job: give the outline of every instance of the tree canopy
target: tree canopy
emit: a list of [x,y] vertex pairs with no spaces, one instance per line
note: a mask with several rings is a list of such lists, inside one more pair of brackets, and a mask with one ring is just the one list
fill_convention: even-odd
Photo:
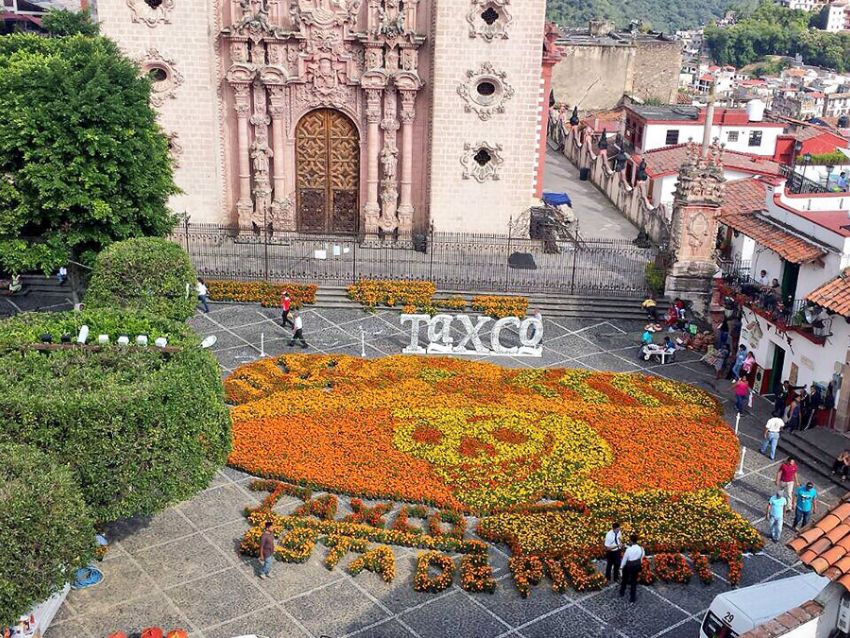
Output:
[[92,20],[91,11],[87,9],[77,12],[64,9],[52,9],[47,12],[42,21],[42,27],[50,34],[54,36],[63,36],[78,35],[97,36],[99,33],[99,25]]
[[769,55],[794,56],[800,53],[805,63],[834,69],[839,72],[850,72],[850,34],[832,33],[811,27],[821,19],[818,13],[811,14],[801,10],[791,10],[765,0],[749,17],[732,26],[720,28],[713,24],[706,27],[704,38],[709,51],[718,64],[729,64],[739,67],[753,63]]
[[[150,85],[133,62],[121,54],[116,44],[106,38],[77,35],[47,38],[34,35],[16,34],[0,37],[0,166],[0,269],[16,272],[35,269],[50,271],[72,259],[91,262],[97,251],[117,240],[146,235],[163,236],[173,227],[173,217],[165,203],[178,190],[173,181],[173,169],[166,138],[159,127],[149,103]],[[61,12],[48,22],[62,34],[85,29]]]

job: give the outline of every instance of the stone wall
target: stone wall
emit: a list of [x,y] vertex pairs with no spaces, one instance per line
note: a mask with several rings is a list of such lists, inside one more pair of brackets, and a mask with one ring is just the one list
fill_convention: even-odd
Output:
[[223,188],[221,145],[215,54],[210,33],[216,33],[216,2],[208,0],[165,0],[154,10],[142,0],[98,0],[97,15],[103,34],[115,40],[128,56],[138,61],[144,72],[152,69],[160,80],[154,83],[153,101],[159,114],[158,120],[164,132],[169,136],[176,165],[175,180],[184,193],[172,197],[170,204],[174,212],[187,212],[194,222],[223,222],[222,198]]
[[552,86],[556,101],[561,104],[567,104],[571,108],[577,105],[582,112],[610,109],[619,102],[630,85],[636,47],[625,45],[578,44],[562,44],[564,51],[563,60],[553,68]]
[[581,111],[605,110],[612,108],[628,93],[643,100],[652,99],[667,103],[675,103],[682,60],[681,41],[673,41],[639,38],[629,42],[613,43],[609,41],[601,42],[561,43],[564,49],[564,59],[553,69],[553,88],[556,101],[571,107],[578,105]]
[[[522,214],[531,203],[535,185],[540,127],[542,89],[541,65],[543,45],[545,0],[498,0],[491,2],[463,0],[444,0],[436,4],[433,63],[432,146],[430,173],[430,217],[436,231],[507,233],[510,218]],[[491,5],[499,9],[503,28],[487,30],[479,16]]]
[[640,39],[636,41],[636,53],[633,60],[634,67],[632,75],[633,79],[632,85],[627,92],[643,100],[650,99],[657,99],[664,103],[676,103],[679,76],[682,65],[682,41],[648,40]]

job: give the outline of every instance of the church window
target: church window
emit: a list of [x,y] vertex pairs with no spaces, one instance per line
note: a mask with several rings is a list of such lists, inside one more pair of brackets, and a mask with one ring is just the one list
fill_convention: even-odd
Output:
[[480,148],[473,158],[478,165],[483,167],[491,161],[492,157],[489,152],[484,148]]
[[164,68],[160,67],[152,67],[148,72],[148,76],[152,82],[156,83],[158,82],[162,82],[168,79],[168,73]]
[[482,20],[488,25],[493,25],[500,17],[499,13],[491,6],[484,11],[481,15]]
[[479,95],[483,97],[489,97],[493,95],[496,91],[496,87],[494,83],[490,81],[482,81],[477,84],[476,89]]
[[163,0],[144,0],[147,5],[152,9],[155,10],[159,8],[162,3]]

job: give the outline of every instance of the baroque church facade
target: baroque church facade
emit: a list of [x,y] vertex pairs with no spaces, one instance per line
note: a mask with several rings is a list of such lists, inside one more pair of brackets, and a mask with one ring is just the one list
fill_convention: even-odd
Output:
[[507,233],[509,221],[522,215],[540,188],[545,142],[547,78],[557,57],[552,31],[544,38],[545,0],[100,0],[95,8],[104,33],[115,40],[152,80],[152,98],[175,159],[177,185],[184,191],[171,202],[176,213],[187,212],[191,221],[317,234],[352,234],[404,241],[430,227],[438,231]]

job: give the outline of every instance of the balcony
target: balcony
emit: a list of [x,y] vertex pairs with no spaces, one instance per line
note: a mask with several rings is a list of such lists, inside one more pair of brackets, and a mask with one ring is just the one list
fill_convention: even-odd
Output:
[[777,332],[795,333],[817,345],[824,346],[831,335],[832,319],[826,312],[817,311],[816,307],[802,299],[789,298],[783,301],[778,296],[765,291],[746,275],[725,276],[723,283],[718,287],[726,306],[735,305],[748,308],[756,314],[774,325]]

